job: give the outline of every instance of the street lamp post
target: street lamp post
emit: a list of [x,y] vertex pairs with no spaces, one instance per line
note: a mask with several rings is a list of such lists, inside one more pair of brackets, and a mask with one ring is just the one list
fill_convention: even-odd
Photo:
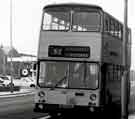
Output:
[[127,31],[127,27],[128,29],[127,25],[128,9],[128,0],[124,0],[124,20],[123,35],[123,66],[126,66],[126,70],[125,68],[124,71],[121,84],[121,119],[128,119],[128,79],[129,81],[128,77],[128,73],[129,73],[127,70],[127,34],[128,36]]
[[10,87],[12,93],[13,91],[13,76],[12,78],[13,74],[13,68],[12,55],[12,48],[13,50],[12,41],[12,0],[10,0],[10,50],[11,48],[10,53],[10,60],[11,58],[10,63],[10,70],[11,80]]

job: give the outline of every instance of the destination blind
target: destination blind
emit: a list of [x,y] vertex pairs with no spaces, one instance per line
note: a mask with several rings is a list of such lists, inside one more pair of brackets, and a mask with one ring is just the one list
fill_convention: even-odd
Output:
[[48,56],[53,57],[60,57],[75,58],[89,58],[90,56],[90,47],[86,46],[60,46],[56,45],[58,46],[54,45],[50,45],[48,48]]

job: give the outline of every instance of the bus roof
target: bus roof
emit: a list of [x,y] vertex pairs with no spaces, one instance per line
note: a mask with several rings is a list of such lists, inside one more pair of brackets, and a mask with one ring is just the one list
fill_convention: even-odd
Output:
[[96,5],[86,4],[72,3],[62,3],[58,4],[51,4],[44,7],[44,9],[58,7],[67,7],[72,8],[76,7],[83,8],[88,8],[95,9],[102,10],[102,8]]

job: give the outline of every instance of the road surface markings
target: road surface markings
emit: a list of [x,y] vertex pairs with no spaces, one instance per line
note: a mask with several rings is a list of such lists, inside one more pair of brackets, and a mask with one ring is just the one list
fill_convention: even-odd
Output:
[[19,97],[27,95],[33,95],[35,93],[31,92],[24,92],[26,93],[22,93],[10,94],[0,95],[0,98],[13,97]]
[[48,116],[50,115],[44,117],[38,118],[41,119],[48,119],[52,116]]

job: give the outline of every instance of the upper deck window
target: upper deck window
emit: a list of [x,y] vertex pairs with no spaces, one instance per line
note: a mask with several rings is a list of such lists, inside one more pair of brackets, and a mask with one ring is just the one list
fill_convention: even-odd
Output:
[[73,26],[72,30],[75,31],[99,31],[100,25],[100,14],[97,12],[75,12],[73,16]]
[[59,12],[55,12],[51,11],[53,12],[46,12],[44,13],[43,22],[43,28],[42,26],[43,30],[69,30],[70,22],[69,13],[67,12],[61,12],[57,11]]
[[83,8],[75,7],[54,7],[52,8],[46,8],[44,11],[43,18],[42,29],[44,30],[67,31],[76,31],[74,32],[81,31],[98,31],[100,30],[101,22],[101,16],[99,10],[90,8],[82,7]]

